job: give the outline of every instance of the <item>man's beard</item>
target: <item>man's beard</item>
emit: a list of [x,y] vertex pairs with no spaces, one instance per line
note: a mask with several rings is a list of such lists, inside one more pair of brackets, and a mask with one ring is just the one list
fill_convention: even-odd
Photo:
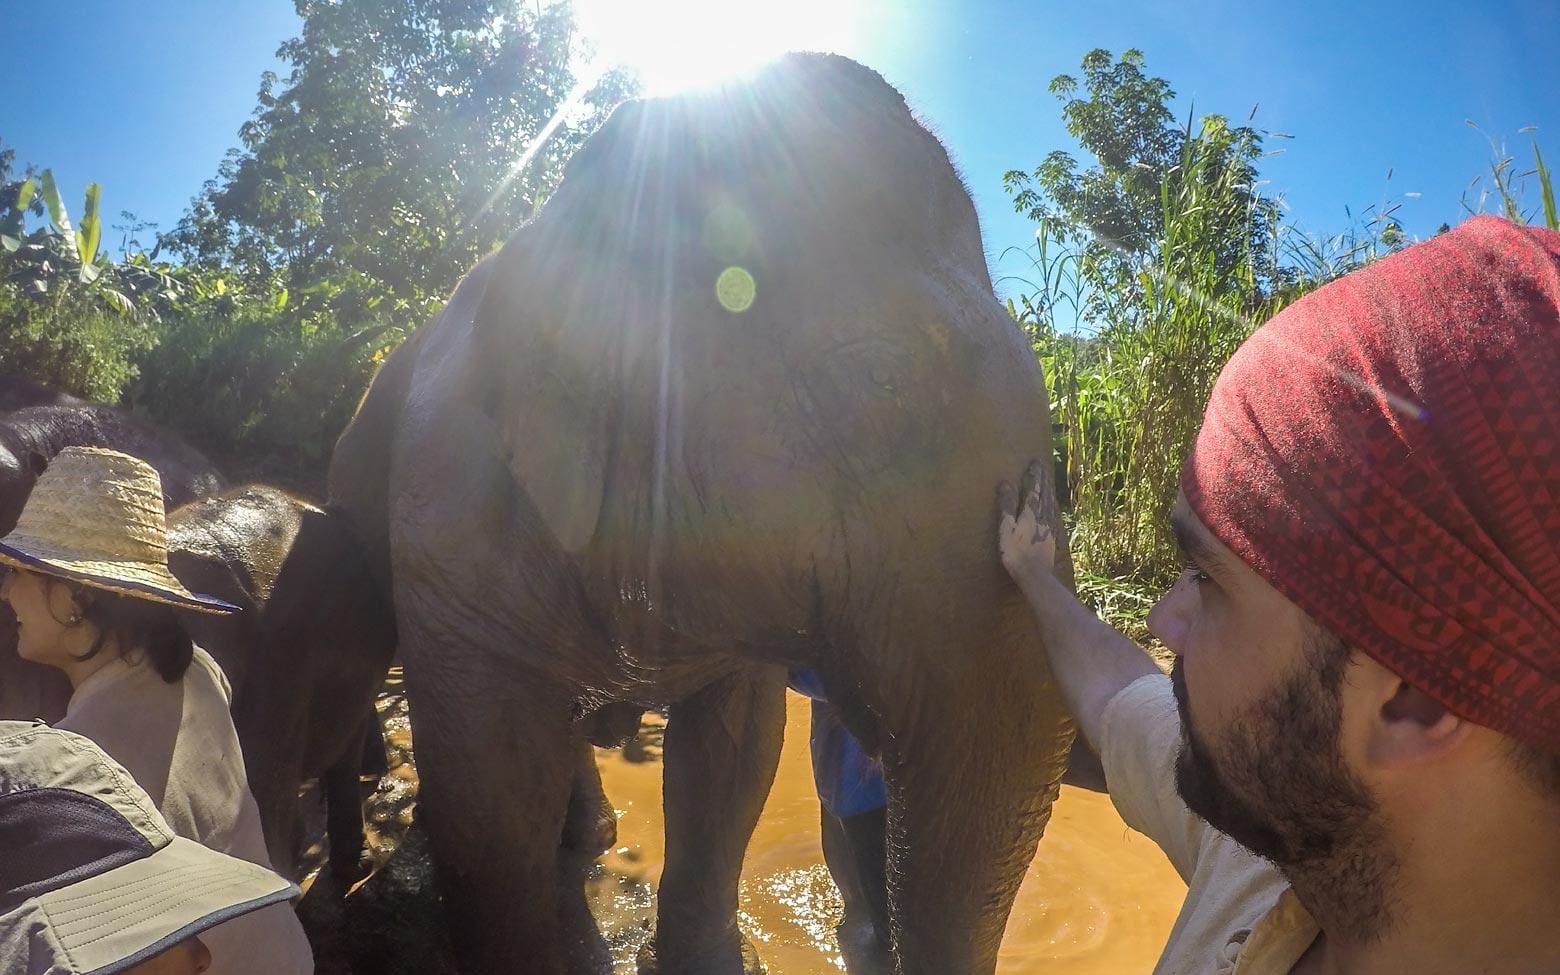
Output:
[[1399,867],[1375,799],[1343,761],[1340,747],[1341,709],[1338,692],[1348,654],[1307,650],[1307,665],[1277,688],[1238,713],[1214,742],[1203,736],[1192,722],[1181,659],[1176,659],[1171,677],[1183,727],[1183,740],[1176,767],[1177,790],[1192,811],[1251,851],[1272,861],[1289,880],[1317,921],[1331,933],[1364,943],[1379,937],[1391,924],[1391,889]]

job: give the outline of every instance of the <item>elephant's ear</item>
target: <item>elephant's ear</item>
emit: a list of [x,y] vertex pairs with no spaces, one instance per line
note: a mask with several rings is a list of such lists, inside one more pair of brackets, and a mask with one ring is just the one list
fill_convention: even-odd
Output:
[[530,257],[524,229],[487,262],[492,266],[476,319],[477,346],[482,349],[491,397],[487,408],[497,425],[506,466],[559,545],[572,555],[582,552],[594,536],[604,502],[618,397],[612,394],[611,344],[593,324],[568,320],[548,298],[572,289],[568,278],[547,284]]

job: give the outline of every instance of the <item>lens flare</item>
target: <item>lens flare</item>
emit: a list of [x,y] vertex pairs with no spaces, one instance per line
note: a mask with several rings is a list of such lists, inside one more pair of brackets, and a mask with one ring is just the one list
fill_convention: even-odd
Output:
[[739,266],[725,268],[717,278],[715,289],[717,299],[726,310],[734,314],[742,313],[752,305],[756,297],[756,283],[750,272]]

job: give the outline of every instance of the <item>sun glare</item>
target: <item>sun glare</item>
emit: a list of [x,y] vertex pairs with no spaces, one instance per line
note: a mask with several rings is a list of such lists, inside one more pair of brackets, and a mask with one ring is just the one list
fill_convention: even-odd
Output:
[[856,19],[849,0],[792,0],[788,3],[708,0],[668,0],[658,3],[645,0],[576,0],[579,28],[595,50],[594,60],[603,67],[622,65],[637,72],[648,95],[663,95],[737,76],[789,50],[848,52],[853,45]]

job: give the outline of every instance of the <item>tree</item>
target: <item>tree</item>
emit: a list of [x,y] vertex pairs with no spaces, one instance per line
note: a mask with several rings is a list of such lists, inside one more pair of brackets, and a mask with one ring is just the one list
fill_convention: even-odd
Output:
[[[562,163],[630,88],[625,78],[610,74],[584,94],[576,92],[572,7],[564,2],[536,8],[519,0],[296,0],[304,31],[278,52],[292,66],[285,82],[269,72],[263,77],[256,112],[240,131],[243,149],[234,151],[165,242],[190,261],[230,266],[261,279],[275,274],[306,310],[336,287],[350,294],[335,310],[350,321],[385,303],[420,316],[427,298],[443,298],[464,271],[526,219],[558,178]],[[534,156],[531,147],[557,112],[563,122]]]
[[379,362],[404,336],[434,315],[461,275],[533,213],[560,177],[564,161],[633,85],[616,72],[581,81],[572,7],[564,0],[295,0],[303,31],[278,51],[289,71],[262,76],[256,110],[240,130],[240,142],[159,246],[176,254],[200,283],[200,296],[163,329],[161,346],[142,363],[142,380],[129,391],[134,402],[185,431],[235,476],[258,476],[307,491],[321,486],[329,453]]
[[182,287],[171,273],[136,254],[115,261],[102,246],[101,187],[94,182],[87,187],[78,221],[74,221],[50,170],[27,166],[20,179],[12,179],[15,150],[0,148],[0,364],[6,372],[22,375],[88,398],[115,401],[136,371],[135,358],[155,344],[154,324],[182,297]]
[[1167,215],[1176,199],[1184,198],[1189,173],[1205,184],[1197,189],[1223,188],[1217,222],[1207,227],[1210,242],[1216,242],[1218,269],[1230,272],[1247,260],[1255,263],[1259,285],[1269,286],[1278,271],[1275,248],[1270,244],[1280,215],[1276,203],[1259,195],[1256,165],[1262,154],[1263,133],[1249,126],[1231,127],[1224,115],[1205,115],[1194,132],[1190,119],[1179,125],[1169,107],[1176,94],[1165,79],[1145,75],[1143,53],[1132,48],[1113,61],[1110,51],[1095,48],[1082,59],[1084,98],[1077,78],[1063,74],[1053,79],[1048,89],[1058,98],[1067,130],[1095,162],[1084,169],[1070,152],[1053,150],[1032,173],[1014,169],[1004,175],[1004,185],[1013,198],[1016,211],[1050,224],[1054,238],[1082,243],[1096,259],[1135,262],[1155,258],[1165,236]]

